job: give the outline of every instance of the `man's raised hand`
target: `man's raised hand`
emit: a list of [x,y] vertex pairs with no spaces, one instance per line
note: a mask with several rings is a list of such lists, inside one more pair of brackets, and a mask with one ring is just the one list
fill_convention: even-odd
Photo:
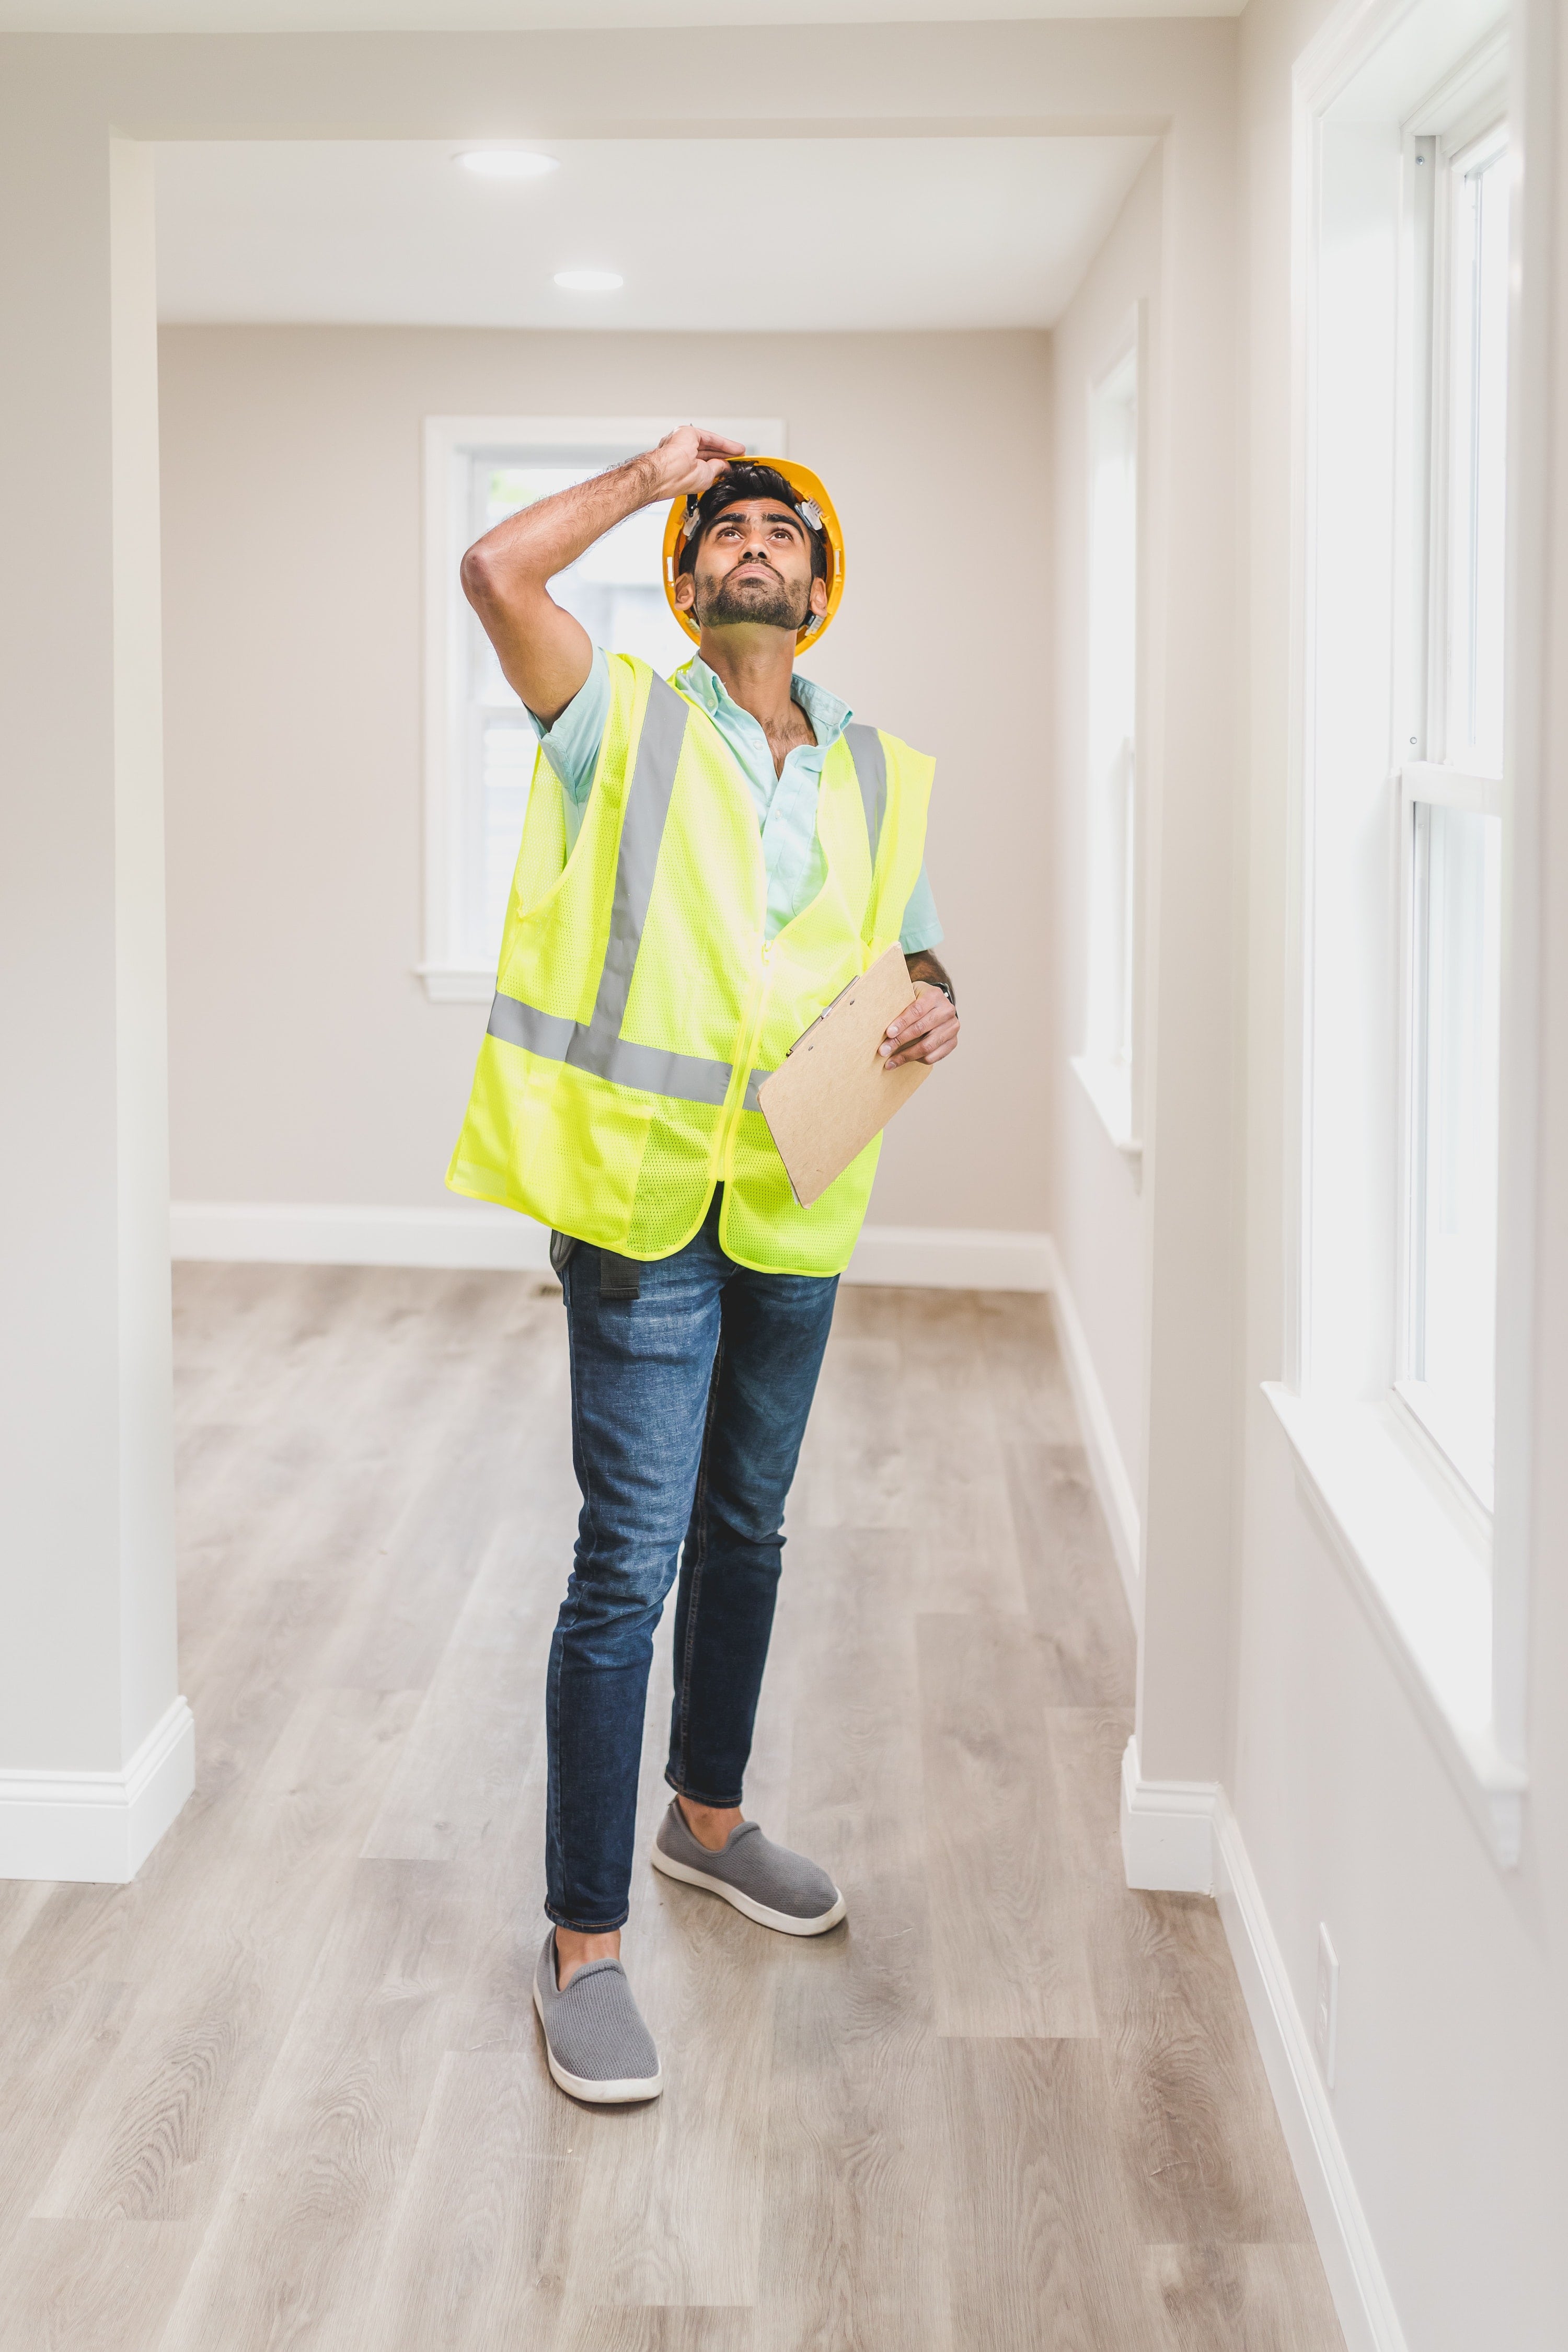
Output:
[[655,461],[658,485],[654,497],[676,497],[684,493],[701,496],[727,466],[745,455],[744,445],[688,424],[665,436],[650,455]]

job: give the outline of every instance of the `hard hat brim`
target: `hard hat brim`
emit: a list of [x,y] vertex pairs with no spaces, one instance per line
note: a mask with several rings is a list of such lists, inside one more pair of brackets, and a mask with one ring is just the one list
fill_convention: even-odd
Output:
[[[828,555],[827,584],[828,597],[823,614],[796,634],[796,652],[815,646],[825,634],[838,608],[845,583],[844,537],[835,509],[820,479],[809,468],[782,458],[749,454],[742,463],[765,467],[782,476],[796,492],[800,500],[812,500],[821,512]],[[676,604],[674,592],[687,513],[687,501],[683,494],[671,502],[663,540],[663,582],[668,604],[679,625],[693,643],[700,643],[700,632],[691,617]]]

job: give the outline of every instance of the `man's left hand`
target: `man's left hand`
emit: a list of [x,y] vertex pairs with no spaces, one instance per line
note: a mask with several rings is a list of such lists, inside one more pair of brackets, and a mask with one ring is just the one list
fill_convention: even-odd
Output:
[[960,1023],[956,1010],[942,989],[916,981],[916,1001],[890,1024],[879,1049],[889,1070],[908,1063],[921,1062],[933,1065],[952,1052],[959,1040]]

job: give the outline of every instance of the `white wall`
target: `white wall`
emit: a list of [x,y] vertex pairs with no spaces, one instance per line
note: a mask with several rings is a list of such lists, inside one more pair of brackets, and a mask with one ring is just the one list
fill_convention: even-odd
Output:
[[[1088,697],[1089,402],[1090,386],[1116,353],[1136,305],[1145,305],[1143,335],[1150,358],[1159,350],[1163,324],[1160,289],[1163,155],[1157,151],[1144,168],[1075,299],[1053,333],[1056,470],[1057,674],[1055,697],[1056,792],[1052,840],[1053,1001],[1057,1041],[1052,1084],[1053,1145],[1050,1224],[1062,1269],[1075,1297],[1123,1465],[1136,1497],[1144,1488],[1145,1331],[1145,1224],[1139,1171],[1118,1149],[1069,1065],[1085,1043],[1089,845]],[[1152,366],[1140,393],[1145,410],[1156,390]]]
[[[1201,143],[1174,129],[1149,162],[1053,339],[1057,432],[1057,753],[1050,992],[1054,1016],[1052,1226],[1065,1286],[1063,1320],[1089,1426],[1090,1448],[1141,1627],[1137,1733],[1142,1775],[1158,1782],[1213,1782],[1223,1769],[1231,1625],[1234,1118],[1237,1003],[1232,520],[1237,487],[1232,408],[1237,219],[1228,73]],[[1143,1144],[1140,1184],[1068,1065],[1084,1047],[1087,823],[1088,397],[1142,303],[1138,852],[1134,1118]]]
[[[1140,1663],[1141,1778],[1130,1789],[1130,1844],[1175,1867],[1147,1884],[1208,1884],[1210,1802],[1250,1881],[1226,1918],[1281,1977],[1247,1975],[1356,2352],[1561,2352],[1568,2329],[1559,2246],[1568,2185],[1568,1585],[1560,1572],[1568,1513],[1568,973],[1551,943],[1568,934],[1568,844],[1552,780],[1568,760],[1568,431],[1559,402],[1523,508],[1533,522],[1548,482],[1557,570],[1547,587],[1541,922],[1543,934],[1533,1421],[1527,1826],[1517,1870],[1495,1860],[1344,1568],[1304,1501],[1289,1447],[1259,1387],[1287,1373],[1289,816],[1292,748],[1292,64],[1331,15],[1326,0],[1251,0],[1239,26],[1240,288],[1237,425],[1226,467],[1176,415],[1168,358],[1152,372],[1154,472],[1165,465],[1173,509],[1149,556],[1155,610],[1146,674],[1148,778],[1149,1185],[1137,1196],[1066,1062],[1082,1041],[1085,382],[1135,294],[1152,301],[1152,341],[1191,331],[1191,276],[1180,286],[1179,143],[1151,164],[1054,338],[1058,486],[1058,786],[1052,823],[1053,1230],[1111,1427],[1145,1507],[1148,1591]],[[1197,685],[1157,633],[1181,625],[1183,599],[1212,596],[1227,563],[1226,482],[1241,506],[1237,633],[1211,716],[1224,817],[1172,760],[1173,728]],[[1562,153],[1568,93],[1538,37],[1550,10],[1521,0],[1538,33],[1526,87],[1540,119],[1527,174],[1540,184],[1547,140]],[[1310,2040],[1320,1922],[1341,1958],[1336,2088],[1321,2091]],[[1202,1261],[1186,1390],[1161,1290]],[[1204,1100],[1207,1149],[1192,1140],[1174,1184],[1164,1144],[1191,1078]],[[1557,194],[1556,383],[1568,378],[1568,190]],[[1184,1477],[1195,1522],[1207,1489],[1214,1578],[1173,1528]],[[1359,2274],[1333,2242],[1358,2223],[1366,2223]],[[1194,1399],[1219,1397],[1219,1419],[1198,1424]],[[1194,825],[1179,871],[1171,828]],[[1213,1026],[1188,1010],[1206,995]]]
[[[1318,1923],[1327,1923],[1342,1963],[1335,2117],[1410,2352],[1559,2352],[1568,2334],[1561,2247],[1565,2189],[1563,1998],[1568,1990],[1568,1754],[1562,1693],[1568,1679],[1568,1619],[1561,1566],[1568,1507],[1562,1445],[1548,1438],[1537,1475],[1531,1652],[1530,1790],[1522,1864],[1504,1870],[1488,1850],[1331,1549],[1303,1505],[1283,1434],[1258,1390],[1285,1366],[1287,835],[1290,753],[1291,63],[1329,14],[1321,0],[1252,0],[1242,21],[1242,111],[1249,242],[1245,375],[1248,516],[1241,674],[1247,690],[1241,808],[1249,835],[1245,1153],[1247,1215],[1235,1249],[1246,1304],[1237,1402],[1245,1434],[1229,1757],[1225,1778],[1301,2015],[1311,2016]],[[1568,1412],[1568,1250],[1554,1210],[1541,1236],[1538,1426],[1555,1433]],[[1542,1200],[1568,1198],[1568,984],[1548,961]],[[1568,848],[1552,828],[1548,872],[1561,927],[1568,889]],[[1556,741],[1568,745],[1559,686]],[[1562,679],[1564,611],[1555,617]]]
[[0,1875],[126,1878],[191,1787],[190,1719],[176,1688],[158,647],[157,459],[152,159],[137,147],[62,123],[44,104],[14,103],[0,63],[0,308],[8,328],[0,404],[0,706],[5,711],[5,789],[0,794],[0,1090],[6,1107],[0,1161]]
[[[829,483],[847,532],[849,585],[829,638],[805,666],[872,719],[938,758],[927,862],[966,1024],[963,1048],[888,1133],[871,1215],[891,1224],[1042,1230],[1047,1152],[1043,962],[1048,747],[1042,667],[1048,644],[1051,430],[1047,337],[1038,333],[778,337],[302,328],[168,327],[162,333],[173,1183],[176,1200],[438,1205],[486,1011],[428,1002],[413,969],[421,959],[421,425],[426,414],[781,414],[795,455]],[[988,517],[986,484],[1005,486]]]

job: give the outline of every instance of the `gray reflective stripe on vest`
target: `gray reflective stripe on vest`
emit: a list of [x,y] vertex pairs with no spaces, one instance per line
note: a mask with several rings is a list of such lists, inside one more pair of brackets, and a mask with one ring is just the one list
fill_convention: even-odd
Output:
[[609,935],[592,1024],[595,1033],[607,1026],[612,1035],[618,1035],[651,898],[656,869],[689,717],[689,706],[681,696],[655,674],[652,678],[622,820]]
[[879,731],[873,727],[853,722],[844,728],[844,738],[850,752],[861,794],[873,867],[876,862],[886,806],[888,784],[885,750]]
[[488,1026],[489,1034],[544,1059],[557,1061],[636,1090],[721,1108],[728,1093],[732,1065],[634,1044],[619,1035],[651,898],[658,859],[685,734],[689,706],[658,676],[653,677],[623,814],[606,950],[592,1021],[585,1026],[566,1017],[548,1014],[506,993],[496,993]]
[[497,992],[488,1024],[489,1033],[541,1058],[563,1063],[633,1089],[721,1108],[727,1096],[732,1066],[728,1063],[668,1052],[604,1034],[597,1021],[586,1028],[564,1017],[547,1014],[510,995]]

